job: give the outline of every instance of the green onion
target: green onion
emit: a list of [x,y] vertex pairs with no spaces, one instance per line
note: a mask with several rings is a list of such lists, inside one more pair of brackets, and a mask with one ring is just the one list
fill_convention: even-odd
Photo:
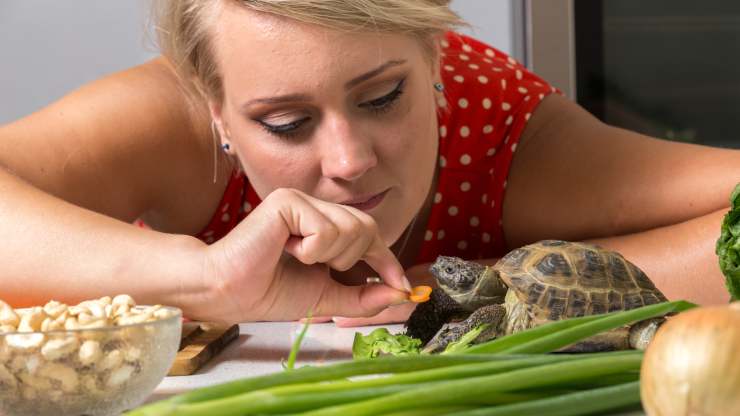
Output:
[[288,372],[280,372],[242,379],[201,388],[141,407],[129,413],[129,415],[154,415],[167,414],[177,403],[190,403],[220,399],[235,395],[272,387],[304,383],[313,383],[355,376],[375,374],[402,373],[471,363],[510,360],[511,356],[502,355],[498,356],[490,355],[467,354],[465,355],[457,354],[455,355],[423,355],[385,356],[372,359],[368,359],[338,363],[320,367],[305,366]]
[[[576,354],[538,354],[556,350],[604,331],[634,322],[690,308],[695,305],[681,301],[648,306],[628,311],[571,319],[548,324],[466,349],[464,354],[387,356],[315,367],[307,366],[287,371],[206,387],[139,408],[128,414],[137,416],[187,415],[206,414],[216,416],[282,412],[305,412],[310,415],[356,415],[393,414],[400,416],[433,415],[441,412],[468,411],[487,406],[486,411],[545,414],[556,414],[580,403],[590,401],[601,410],[616,409],[625,404],[636,404],[634,392],[643,352],[634,350],[604,353]],[[302,336],[299,336],[290,355],[296,357]],[[288,364],[291,369],[295,361],[294,357]],[[511,407],[519,404],[533,407],[525,407]],[[581,412],[580,408],[571,411]]]
[[473,345],[463,352],[465,353],[487,353],[485,354],[497,353],[532,340],[535,340],[547,335],[588,322],[595,321],[604,315],[591,315],[589,316],[577,317],[553,322],[545,324],[512,334],[508,335],[486,342]]
[[294,342],[290,351],[288,360],[286,366],[285,365],[286,370],[293,370],[299,349],[302,342],[308,329],[312,315],[312,311],[309,311],[303,327],[301,331],[298,336]]
[[636,405],[640,403],[640,391],[639,380],[629,383],[566,394],[564,395],[493,407],[450,413],[450,416],[508,416],[531,415],[566,416],[572,416],[597,413],[630,405]]
[[636,322],[660,316],[674,312],[680,312],[697,306],[685,301],[675,301],[650,305],[626,311],[611,312],[606,314],[575,318],[550,323],[491,341],[475,345],[464,351],[466,353],[492,353],[496,352],[517,353],[542,353],[551,352],[563,347],[570,345],[599,333]]
[[386,396],[350,404],[321,408],[304,414],[314,416],[350,415],[357,416],[374,415],[407,409],[410,402],[419,407],[434,408],[438,406],[451,406],[482,402],[493,393],[515,391],[520,389],[552,386],[589,377],[605,376],[639,369],[642,358],[642,354],[620,354],[609,357],[593,357],[515,370],[503,373],[449,381],[441,385],[424,388],[415,388]]
[[422,409],[413,409],[397,412],[390,413],[385,416],[427,416],[448,415],[448,414],[465,410],[469,410],[477,408],[477,406],[455,406],[453,407],[440,407],[433,409],[424,408]]
[[[230,403],[214,401],[179,406],[171,409],[173,413],[179,416],[198,416],[202,415],[217,416],[232,416],[252,414],[268,414],[307,411],[324,407],[365,400],[413,389],[424,389],[445,385],[448,381],[438,381],[426,383],[379,386],[363,388],[359,387],[352,389],[298,393],[287,395],[278,395],[266,390],[250,393],[248,397],[244,396],[239,404],[234,401]],[[539,399],[547,396],[540,392],[530,392],[526,393],[500,393],[492,394],[486,397],[485,404],[505,404],[527,400]]]
[[[178,404],[169,408],[173,412],[182,415],[210,414],[219,416],[248,414],[263,411],[271,406],[283,407],[283,402],[294,402],[299,397],[323,394],[330,394],[347,391],[359,391],[365,389],[372,393],[377,387],[394,386],[403,390],[412,389],[412,385],[437,381],[446,381],[468,377],[495,374],[522,368],[565,361],[585,359],[585,355],[540,355],[458,365],[442,368],[431,369],[359,380],[339,380],[331,382],[295,384],[275,387],[204,402]],[[614,356],[616,353],[600,353],[599,356]],[[631,352],[639,356],[641,352]]]

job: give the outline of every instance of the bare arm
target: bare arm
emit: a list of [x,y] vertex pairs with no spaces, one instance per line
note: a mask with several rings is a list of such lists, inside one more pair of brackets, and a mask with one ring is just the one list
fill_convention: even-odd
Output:
[[544,101],[534,114],[518,148],[510,174],[504,206],[504,226],[509,246],[516,247],[542,239],[590,240],[620,252],[643,269],[669,298],[683,298],[705,303],[725,302],[728,297],[714,251],[714,244],[719,235],[722,214],[727,208],[729,195],[740,177],[740,155],[738,151],[664,141],[605,125],[565,98],[552,95]]
[[[0,254],[0,298],[19,306],[39,303],[54,298],[68,302],[113,293],[130,293],[143,302],[155,301],[182,305],[182,299],[175,299],[179,277],[196,270],[191,252],[202,245],[196,240],[182,235],[172,235],[142,230],[128,224],[137,217],[172,218],[157,225],[161,229],[185,234],[198,228],[214,208],[223,189],[208,183],[213,175],[207,154],[199,148],[195,113],[185,105],[172,75],[161,62],[155,61],[88,85],[35,114],[0,128],[0,232],[6,239]],[[211,185],[201,190],[206,196],[203,204],[182,204],[179,212],[173,209],[172,202],[185,198],[183,187],[177,183],[188,180],[196,193],[199,183]]]
[[[213,184],[213,147],[208,120],[200,105],[188,106],[172,72],[160,59],[86,86],[44,110],[0,129],[0,232],[9,244],[0,245],[0,297],[14,306],[36,305],[52,299],[68,302],[125,292],[143,303],[163,303],[181,307],[189,317],[206,320],[240,321],[300,318],[311,308],[318,313],[370,315],[405,297],[402,268],[379,235],[373,218],[360,211],[322,201],[295,190],[283,189],[272,193],[224,238],[209,246],[190,236],[208,223],[221,198],[232,165],[221,159],[218,183]],[[342,286],[330,278],[329,267],[344,270],[361,259],[371,265],[388,284],[365,287]],[[158,231],[138,229],[129,222],[143,215]]]

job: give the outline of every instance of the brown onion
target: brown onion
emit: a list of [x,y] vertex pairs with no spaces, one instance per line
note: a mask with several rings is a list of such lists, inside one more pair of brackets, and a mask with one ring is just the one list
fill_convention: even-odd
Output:
[[646,351],[641,369],[641,397],[644,409],[650,416],[713,415],[740,415],[740,301],[727,305],[696,308],[673,317],[659,329]]

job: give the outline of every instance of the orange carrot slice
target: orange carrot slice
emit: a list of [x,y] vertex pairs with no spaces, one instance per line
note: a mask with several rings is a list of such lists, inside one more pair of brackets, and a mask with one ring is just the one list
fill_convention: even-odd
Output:
[[422,303],[428,301],[432,290],[430,286],[421,285],[419,286],[413,287],[411,292],[409,296],[409,300],[416,303]]

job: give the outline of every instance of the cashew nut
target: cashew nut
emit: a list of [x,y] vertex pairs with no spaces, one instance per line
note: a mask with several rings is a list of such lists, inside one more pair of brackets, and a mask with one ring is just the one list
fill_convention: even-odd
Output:
[[17,329],[18,332],[31,332],[40,331],[42,322],[47,318],[47,316],[42,307],[33,307],[26,311],[21,313],[21,317],[20,322]]
[[[114,331],[100,331],[96,328],[122,325],[139,324],[172,317],[175,313],[161,305],[138,306],[129,295],[121,294],[112,298],[108,296],[82,302],[71,307],[54,299],[41,306],[15,310],[5,302],[0,301],[0,385],[0,392],[14,392],[10,395],[19,400],[37,400],[39,405],[60,406],[51,402],[64,400],[69,393],[104,396],[111,394],[111,389],[120,387],[133,379],[144,366],[142,348],[136,344],[158,330],[152,325],[135,325]],[[70,333],[54,333],[62,330],[76,330]],[[4,400],[10,396],[0,396]]]
[[79,346],[79,342],[77,338],[73,336],[64,338],[49,340],[41,349],[41,353],[47,360],[54,361],[67,356],[76,350]]
[[92,340],[87,340],[80,346],[79,353],[79,361],[83,366],[87,366],[95,364],[101,357],[102,353],[99,342]]
[[124,365],[112,371],[110,375],[106,384],[110,387],[115,387],[120,385],[130,379],[135,369],[135,367],[131,365]]
[[0,325],[6,325],[16,327],[19,323],[19,318],[17,314],[10,305],[0,300]]
[[19,350],[28,351],[33,350],[39,347],[43,344],[45,338],[44,334],[40,333],[32,333],[28,334],[18,333],[10,334],[5,336],[7,345],[11,348]]
[[121,365],[123,361],[123,356],[120,350],[113,350],[106,355],[95,368],[100,371],[110,370],[115,368]]
[[54,319],[58,318],[62,314],[67,311],[68,308],[67,305],[54,300],[50,300],[43,308],[44,312],[51,318]]
[[16,327],[12,325],[0,325],[0,333],[5,333],[16,332]]
[[75,370],[65,365],[57,363],[46,363],[38,372],[40,376],[59,381],[64,392],[74,392],[77,388],[79,384],[79,379]]

